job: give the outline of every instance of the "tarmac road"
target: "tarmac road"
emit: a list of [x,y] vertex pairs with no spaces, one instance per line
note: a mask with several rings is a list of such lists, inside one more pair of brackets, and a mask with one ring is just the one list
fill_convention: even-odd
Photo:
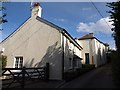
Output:
[[93,70],[85,74],[84,74],[81,76],[69,82],[68,82],[58,88],[115,88],[114,83],[113,85],[112,77],[111,64],[107,64],[103,66]]

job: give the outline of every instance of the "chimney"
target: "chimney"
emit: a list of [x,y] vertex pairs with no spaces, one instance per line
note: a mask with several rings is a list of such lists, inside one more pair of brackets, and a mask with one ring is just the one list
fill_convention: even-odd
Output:
[[34,5],[32,7],[32,16],[36,16],[34,17],[38,16],[41,17],[42,12],[42,8],[40,7],[40,3],[38,2],[34,2]]
[[89,33],[90,37],[94,37],[93,33]]

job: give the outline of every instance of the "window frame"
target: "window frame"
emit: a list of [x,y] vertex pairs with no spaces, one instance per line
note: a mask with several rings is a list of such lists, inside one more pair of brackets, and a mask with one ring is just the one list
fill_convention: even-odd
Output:
[[15,56],[14,61],[14,68],[22,68],[23,66],[23,60],[24,62],[23,56]]

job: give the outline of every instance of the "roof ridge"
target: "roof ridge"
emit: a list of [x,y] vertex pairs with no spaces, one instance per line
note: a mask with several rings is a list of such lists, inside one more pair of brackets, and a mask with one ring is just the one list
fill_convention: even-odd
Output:
[[78,38],[78,40],[84,39],[88,39],[95,38],[93,35],[93,33],[88,33],[90,34],[86,34]]

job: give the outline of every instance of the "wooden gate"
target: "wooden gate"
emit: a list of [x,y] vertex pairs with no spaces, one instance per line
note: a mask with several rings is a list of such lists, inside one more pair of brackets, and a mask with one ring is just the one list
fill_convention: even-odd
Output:
[[[49,80],[49,62],[48,64],[47,62],[45,67],[33,68],[24,68],[26,67],[20,68],[3,68],[2,71],[2,76],[5,76],[9,78],[8,80],[10,79],[13,81],[9,83],[8,82],[7,88],[8,88],[15,82],[19,83],[20,84],[22,88],[24,88],[25,82],[26,81],[34,79],[34,78],[46,80]],[[3,82],[4,83],[4,80],[2,80]],[[4,86],[4,84],[2,85]]]

